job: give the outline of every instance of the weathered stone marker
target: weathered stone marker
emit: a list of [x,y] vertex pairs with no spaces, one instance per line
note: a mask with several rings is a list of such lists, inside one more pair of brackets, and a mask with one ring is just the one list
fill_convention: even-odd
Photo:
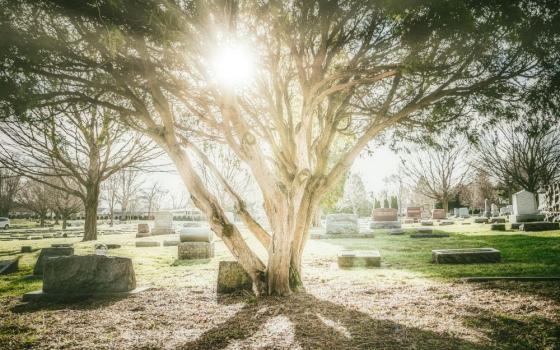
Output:
[[402,229],[390,229],[388,233],[390,234],[388,235],[401,235],[405,233],[406,232]]
[[0,275],[3,275],[15,272],[17,272],[19,267],[19,259],[22,257],[20,256],[17,257],[9,260],[4,260],[0,261]]
[[446,219],[447,215],[446,211],[443,209],[433,209],[432,212],[432,219],[438,220],[445,219]]
[[491,224],[491,230],[494,231],[505,231],[506,229],[506,228],[505,224],[501,223],[494,223],[496,224]]
[[20,252],[23,253],[28,253],[32,252],[32,246],[21,246]]
[[250,277],[237,261],[220,261],[217,283],[217,293],[222,294],[232,293],[238,291],[247,290],[252,291],[252,281]]
[[173,212],[159,212],[154,214],[154,227],[152,231],[152,235],[161,235],[174,234],[175,232],[173,225]]
[[137,232],[136,237],[139,238],[146,237],[150,236],[150,228],[149,224],[145,223],[139,223],[137,228]]
[[60,243],[56,244],[51,244],[51,247],[56,248],[68,247],[72,247],[73,245],[73,243]]
[[544,231],[555,230],[559,230],[560,228],[560,223],[556,222],[527,222],[522,224],[521,224],[519,228],[522,231],[529,232]]
[[379,267],[381,264],[381,256],[378,250],[356,251],[348,250],[344,250],[338,254],[338,265],[340,268],[361,267]]
[[136,243],[135,241],[135,246],[138,247],[158,247],[160,246],[160,242],[154,241],[137,241]]
[[163,242],[163,246],[178,246],[180,242],[177,240],[164,240]]
[[411,219],[414,221],[421,219],[422,215],[422,208],[420,207],[407,207],[406,210],[406,218]]
[[403,227],[400,221],[398,221],[398,213],[397,209],[391,208],[374,208],[372,214],[372,220],[370,223],[370,229],[398,229]]
[[516,193],[512,196],[513,208],[513,213],[510,217],[510,223],[527,222],[541,221],[544,219],[544,215],[539,214],[537,209],[537,205],[535,197],[533,193],[528,191],[523,190]]
[[475,219],[474,217],[474,222],[479,224],[481,223],[485,224],[488,223],[488,218],[484,217],[476,217]]
[[422,226],[432,226],[434,225],[433,221],[429,220],[422,220],[421,223]]
[[506,221],[505,218],[495,217],[493,217],[489,219],[489,222],[492,223],[501,224],[505,224]]
[[102,255],[88,255],[84,256],[74,256],[51,258],[45,264],[43,286],[42,291],[24,294],[24,300],[43,298],[64,298],[73,297],[127,295],[147,288],[136,288],[136,280],[131,258],[106,256]]
[[209,228],[195,227],[181,229],[180,238],[180,242],[178,245],[178,260],[203,259],[209,259],[214,257],[214,250],[213,233]]
[[38,276],[43,275],[43,271],[45,263],[47,259],[57,257],[70,256],[74,255],[74,247],[52,247],[50,248],[45,248],[41,249],[41,251],[34,268],[33,274]]
[[329,214],[326,218],[326,234],[347,234],[351,235],[359,233],[358,216],[354,214]]
[[493,248],[470,248],[468,249],[452,249],[432,250],[432,262],[439,264],[458,264],[481,263],[495,263],[501,261],[501,252]]
[[445,226],[454,225],[455,222],[453,221],[447,220],[443,220],[445,221],[442,221],[438,224],[441,226]]

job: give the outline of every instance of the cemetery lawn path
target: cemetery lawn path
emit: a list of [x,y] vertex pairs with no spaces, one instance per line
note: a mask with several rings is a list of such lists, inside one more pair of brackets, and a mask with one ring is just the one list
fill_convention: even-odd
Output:
[[[24,255],[20,262],[21,272],[7,276],[0,276],[0,349],[331,349],[560,349],[560,282],[511,282],[461,283],[458,278],[468,276],[560,276],[560,231],[528,234],[510,232],[495,234],[482,225],[444,227],[451,237],[434,239],[413,239],[407,236],[390,236],[381,232],[372,239],[344,239],[310,240],[304,256],[304,281],[307,293],[298,293],[286,298],[255,298],[247,293],[217,298],[215,290],[218,261],[232,258],[221,243],[217,242],[215,259],[184,262],[176,261],[176,247],[134,248],[134,234],[107,235],[98,242],[123,244],[122,248],[110,251],[112,255],[127,256],[133,258],[138,284],[152,284],[152,290],[123,299],[80,300],[61,303],[23,303],[20,298],[23,293],[41,288],[41,280],[28,279],[38,252]],[[432,249],[490,247],[501,249],[503,261],[499,264],[435,265],[430,262]],[[336,265],[336,254],[343,249],[379,249],[383,259],[381,268],[340,270]],[[43,247],[64,241],[75,242],[76,254],[87,254],[93,251],[93,242],[81,243],[78,238],[0,242],[1,260],[15,256],[20,245]],[[170,237],[162,236],[152,239],[163,240]]]

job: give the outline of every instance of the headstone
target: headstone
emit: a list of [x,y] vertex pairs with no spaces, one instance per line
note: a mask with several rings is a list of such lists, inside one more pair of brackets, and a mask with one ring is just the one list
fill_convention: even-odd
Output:
[[217,293],[222,294],[231,293],[244,290],[252,291],[252,286],[253,284],[251,278],[238,262],[234,261],[220,261],[217,283]]
[[422,220],[421,223],[422,226],[432,226],[434,225],[433,221],[429,220]]
[[506,229],[506,228],[505,224],[501,223],[495,223],[491,225],[491,230],[494,231],[505,231]]
[[188,222],[184,222],[182,226],[186,228],[193,227],[200,227],[202,226],[200,222],[192,221]]
[[139,223],[137,229],[137,233],[136,237],[139,238],[146,237],[150,236],[150,227],[148,223]]
[[156,241],[137,241],[136,243],[135,241],[135,246],[138,247],[158,247],[160,246],[160,242]]
[[445,221],[441,221],[439,224],[440,226],[444,226],[453,225],[454,223],[454,221],[450,221],[446,220]]
[[58,243],[56,244],[51,244],[51,247],[55,248],[72,247],[73,247],[73,243]]
[[398,213],[397,209],[391,208],[375,208],[372,213],[373,219],[370,224],[370,229],[395,229],[403,227],[398,219]]
[[406,217],[412,219],[417,220],[421,219],[422,213],[422,208],[420,207],[407,207],[406,210]]
[[32,251],[32,247],[30,246],[21,246],[20,252],[23,253],[31,253]]
[[96,255],[87,255],[85,256],[73,256],[53,258],[48,260],[45,265],[44,271],[43,288],[43,293],[64,294],[88,294],[109,293],[128,292],[136,288],[136,280],[131,258]]
[[121,248],[121,245],[119,244],[105,244],[108,250],[109,249],[117,249]]
[[492,217],[494,218],[490,218],[489,223],[502,223],[502,224],[506,222],[506,219],[505,218],[497,217]]
[[212,242],[214,237],[212,230],[208,228],[196,227],[192,227],[188,228],[182,228],[180,231],[180,242]]
[[409,218],[403,220],[404,225],[405,224],[412,224],[416,221],[413,219],[407,219]]
[[417,233],[429,233],[429,234],[433,233],[433,228],[429,227],[420,227],[416,228]]
[[484,201],[484,217],[489,218],[491,217],[491,210],[489,205],[489,201],[490,200],[486,199]]
[[433,263],[442,264],[457,264],[480,263],[496,263],[501,261],[501,252],[493,248],[472,248],[468,249],[452,249],[432,250],[432,259]]
[[469,213],[469,209],[465,207],[463,207],[458,209],[458,216],[462,218],[466,218],[470,217]]
[[209,259],[214,257],[214,242],[180,242],[178,245],[178,259],[181,260],[204,259]]
[[177,240],[164,240],[163,242],[163,246],[178,246],[180,242]]
[[519,228],[522,231],[528,232],[543,231],[560,230],[560,223],[558,222],[526,222],[522,224],[521,224]]
[[359,232],[358,219],[357,215],[353,214],[329,214],[326,218],[326,234],[358,234]]
[[447,233],[415,233],[410,235],[411,238],[444,238],[449,237],[449,234]]
[[50,248],[45,248],[41,249],[41,251],[34,268],[33,275],[43,275],[43,271],[45,263],[48,259],[56,257],[68,256],[72,256],[74,253],[74,247],[52,247]]
[[432,212],[432,219],[438,220],[445,219],[446,219],[447,215],[446,211],[443,209],[433,209]]
[[527,222],[538,221],[543,220],[544,216],[539,214],[538,213],[534,194],[525,190],[515,193],[512,197],[513,209],[513,213],[510,217],[510,222],[514,223],[521,222]]
[[485,224],[488,223],[488,218],[484,217],[476,217],[475,219],[474,217],[474,222],[479,224],[481,223]]
[[173,234],[176,232],[173,228],[173,212],[158,212],[154,214],[154,227],[152,231],[152,235],[162,235]]
[[402,229],[390,229],[388,233],[391,235],[401,235],[405,233],[406,232]]
[[511,215],[513,212],[513,207],[511,205],[507,205],[509,206],[502,207],[499,209],[500,215]]
[[381,258],[380,254],[378,250],[357,251],[349,250],[344,250],[338,254],[338,265],[340,268],[361,267],[379,267],[381,264]]
[[459,208],[454,208],[453,210],[454,214],[452,214],[456,217],[459,217]]
[[491,206],[491,213],[492,217],[496,217],[500,215],[498,207],[496,204],[492,203]]
[[19,267],[19,262],[20,256],[17,257],[9,260],[4,260],[0,261],[0,275],[4,275],[9,274],[15,272],[17,272]]

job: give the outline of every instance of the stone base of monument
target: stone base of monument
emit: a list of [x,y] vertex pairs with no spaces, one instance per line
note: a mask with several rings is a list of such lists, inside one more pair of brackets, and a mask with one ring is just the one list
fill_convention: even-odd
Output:
[[510,223],[516,223],[535,222],[539,222],[544,220],[544,215],[540,214],[525,214],[521,215],[510,215],[509,218]]
[[500,224],[504,224],[506,223],[506,219],[504,218],[498,217],[494,217],[489,219],[489,223]]
[[181,260],[204,259],[209,259],[214,257],[214,242],[180,242],[178,245],[178,259]]
[[178,246],[180,242],[177,240],[164,240],[163,242],[163,246]]
[[156,241],[137,241],[136,243],[135,241],[135,246],[138,247],[158,247],[160,246],[160,242]]
[[391,235],[401,235],[405,233],[406,232],[402,229],[393,229],[389,230],[388,234]]
[[495,224],[491,224],[491,230],[494,231],[505,231],[506,229],[506,225],[503,223],[493,223]]
[[193,227],[200,227],[202,226],[200,222],[194,221],[190,221],[192,222],[187,222],[183,223],[183,225],[182,226],[186,228]]
[[175,229],[171,228],[168,228],[154,227],[151,232],[151,234],[152,236],[157,235],[165,235],[176,234]]
[[8,260],[4,260],[0,261],[0,275],[4,275],[12,273],[17,272],[19,268],[19,260],[21,256],[16,257],[16,258]]
[[36,300],[67,300],[75,298],[96,297],[121,297],[137,293],[146,290],[150,286],[137,287],[131,258],[116,257],[101,255],[74,256],[50,258],[45,264],[42,290],[24,294],[23,301]]
[[422,226],[432,226],[434,225],[433,221],[429,220],[422,220],[421,223]]
[[493,248],[471,248],[469,249],[452,249],[432,250],[432,262],[439,264],[458,264],[481,263],[496,263],[501,261],[501,252]]
[[559,230],[560,228],[560,223],[556,222],[547,222],[541,221],[543,222],[527,222],[520,225],[519,229],[522,231],[529,232],[544,231],[555,230]]
[[344,250],[338,254],[338,265],[340,268],[363,267],[377,267],[381,266],[381,258],[380,254],[378,250],[356,251],[348,250]]
[[449,233],[434,233],[432,228],[424,227],[419,227],[418,229],[417,227],[417,232],[410,235],[411,238],[440,238],[449,237]]
[[406,224],[411,224],[415,223],[415,219],[404,219],[403,223]]
[[180,231],[180,242],[212,242],[214,237],[213,231],[209,228],[195,227],[190,227],[188,228],[182,228]]
[[20,251],[22,253],[31,253],[33,251],[32,246],[21,246]]
[[488,218],[482,217],[478,217],[474,218],[474,220],[475,223],[484,224],[488,223]]
[[42,248],[40,254],[34,267],[33,274],[37,276],[43,275],[43,271],[45,263],[49,258],[60,257],[65,257],[74,255],[74,247],[53,247],[49,248]]
[[471,225],[471,222],[465,222],[467,221],[460,223],[463,225]]
[[250,277],[237,261],[220,261],[217,283],[217,293],[222,294],[227,294],[242,291],[252,291],[252,281]]
[[136,238],[141,238],[150,237],[151,235],[148,231],[147,233],[145,232],[139,232],[136,234]]
[[454,221],[446,220],[442,221],[439,224],[439,226],[445,226],[454,225]]
[[373,230],[380,229],[398,229],[402,228],[402,225],[400,221],[371,221],[370,224],[369,228]]

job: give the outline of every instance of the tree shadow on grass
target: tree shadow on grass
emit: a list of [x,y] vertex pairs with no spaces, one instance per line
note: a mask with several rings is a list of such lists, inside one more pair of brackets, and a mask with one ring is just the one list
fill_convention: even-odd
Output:
[[[194,341],[183,344],[178,349],[221,349],[240,341],[252,342],[251,336],[262,329],[269,322],[278,322],[279,318],[290,321],[293,337],[292,343],[287,347],[299,347],[303,349],[487,349],[492,347],[474,343],[448,335],[406,326],[391,321],[373,318],[368,314],[328,301],[319,299],[309,294],[301,293],[285,298],[267,298],[259,300],[255,303],[245,305],[240,311],[223,323],[207,331]],[[286,344],[268,344],[264,348],[285,348]],[[282,335],[284,341],[291,335]]]
[[552,321],[544,317],[532,315],[527,315],[519,314],[514,318],[508,315],[493,313],[478,308],[473,310],[473,315],[464,318],[465,325],[479,330],[486,334],[493,344],[498,347],[512,349],[560,349],[560,323]]
[[489,281],[487,282],[476,283],[476,287],[481,289],[494,290],[509,292],[513,292],[529,296],[538,296],[560,304],[560,281]]

